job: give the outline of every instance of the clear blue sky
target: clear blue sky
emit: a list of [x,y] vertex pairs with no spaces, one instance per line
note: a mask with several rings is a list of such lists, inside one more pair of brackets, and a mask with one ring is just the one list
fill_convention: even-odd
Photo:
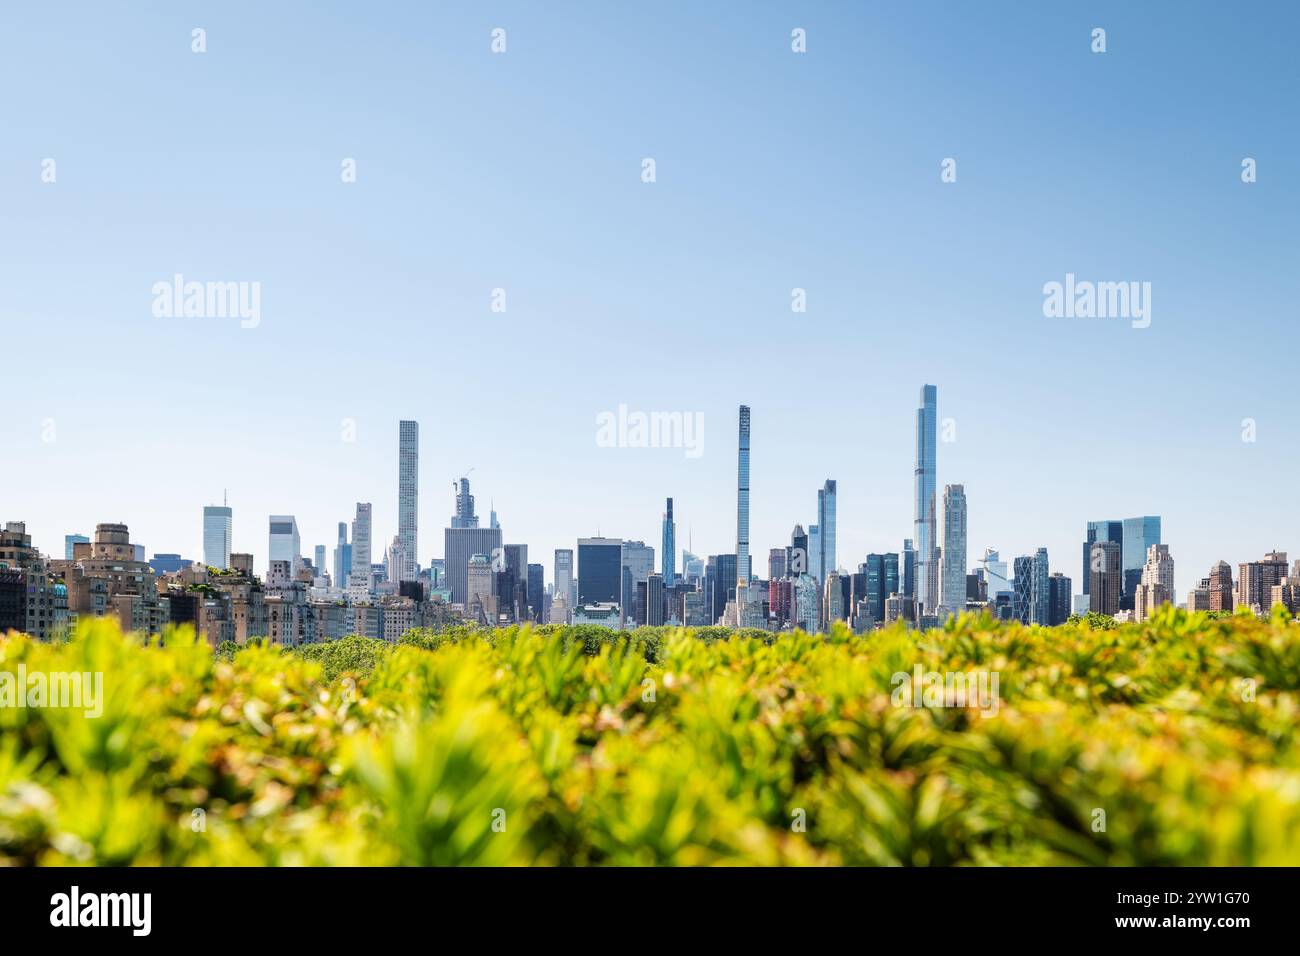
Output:
[[[1054,567],[1077,579],[1085,521],[1159,513],[1177,565],[1179,597],[1220,557],[1237,564],[1275,547],[1300,553],[1300,519],[1288,493],[1300,447],[1293,389],[1299,294],[1296,6],[1195,3],[660,3],[77,3],[5,4],[0,20],[0,315],[5,373],[0,518],[27,521],[41,548],[60,554],[63,534],[123,520],[149,549],[201,557],[201,507],[230,489],[236,547],[266,560],[268,514],[295,513],[308,555],[362,499],[374,502],[376,546],[396,533],[397,420],[415,417],[422,427],[420,560],[441,555],[453,479],[469,467],[482,514],[494,498],[507,537],[551,568],[551,550],[598,531],[658,544],[664,496],[675,497],[679,544],[704,554],[735,549],[735,406],[753,406],[752,550],[757,573],[794,524],[815,522],[816,490],[827,477],[839,480],[839,563],[848,567],[912,534],[913,407],[923,382],[939,386],[939,419],[954,419],[957,441],[939,445],[938,482],[967,486],[971,563],[989,545],[1010,557],[1047,545]],[[1070,272],[1087,279],[1152,282],[1152,324],[1043,317],[1041,286]],[[151,285],[178,272],[194,280],[261,282],[261,324],[153,317]],[[705,453],[596,447],[595,417],[618,407],[704,414]],[[807,289],[808,312],[790,312],[791,288]],[[807,29],[808,53],[790,52],[792,28]],[[507,30],[507,53],[489,52],[492,28]],[[357,159],[358,183],[339,181],[344,157]],[[1239,180],[1245,156],[1258,160],[1258,183]],[[944,157],[957,159],[958,182],[939,182]],[[191,53],[192,28],[207,29],[207,53]],[[657,183],[640,182],[642,158],[657,160]],[[507,313],[489,311],[494,287],[507,289]],[[1107,53],[1089,51],[1095,26],[1107,29]],[[41,183],[42,159],[57,160],[57,182]],[[357,421],[358,441],[340,442],[342,419]],[[1246,417],[1257,421],[1257,442],[1240,441]]]

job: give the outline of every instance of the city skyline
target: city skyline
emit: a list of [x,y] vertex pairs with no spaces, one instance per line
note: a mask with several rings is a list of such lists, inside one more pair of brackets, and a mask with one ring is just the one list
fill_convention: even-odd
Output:
[[[265,570],[271,560],[286,559],[294,549],[289,542],[297,542],[296,555],[301,559],[323,547],[328,555],[323,569],[337,577],[338,548],[351,557],[350,574],[368,575],[364,567],[386,565],[388,548],[375,553],[372,542],[376,533],[398,545],[401,531],[390,537],[374,530],[373,503],[357,501],[351,524],[337,522],[338,539],[332,547],[300,534],[295,513],[266,515],[270,530],[269,543],[264,550],[225,545],[226,562],[231,553],[251,553],[256,570]],[[1088,560],[1093,540],[1110,540],[1117,548],[1115,560],[1122,561],[1116,586],[1125,599],[1129,611],[1152,545],[1161,543],[1162,521],[1160,514],[1133,518],[1090,520],[1080,523],[1083,558],[1080,562],[1066,549],[1049,560],[1054,574],[1063,571],[1073,584],[1072,598],[1087,597],[1089,579],[1083,564]],[[937,493],[932,496],[939,513],[933,516],[932,533],[936,541],[936,563],[931,575],[941,595],[958,592],[958,573],[955,566],[951,575],[946,569],[944,544],[949,542],[949,515],[959,515],[959,528],[953,540],[959,542],[963,578],[983,565],[975,550],[966,548],[967,520],[965,485],[945,482],[942,509]],[[461,476],[453,482],[454,513],[440,524],[447,533],[446,542],[450,545],[454,528],[473,528],[473,541],[455,548],[455,555],[488,554],[516,540],[497,525],[481,527],[469,477]],[[833,531],[829,542],[819,531],[809,538],[809,569],[817,579],[824,579],[829,571],[853,572],[857,565],[879,555],[879,549],[856,555],[840,555],[834,568],[823,568],[819,557],[835,550],[837,498],[837,479],[828,479],[816,491],[816,503],[812,515]],[[938,466],[932,439],[936,430],[929,423],[940,399],[935,385],[922,386],[922,402],[917,409],[917,465],[914,469],[915,502],[918,506],[927,488],[932,488]],[[204,505],[201,509],[199,536],[201,543],[193,558],[184,550],[148,548],[148,554],[185,558],[206,564],[215,539],[224,542],[234,540],[233,528],[239,527],[238,513],[233,507]],[[420,457],[416,439],[420,424],[412,420],[398,420],[398,469],[400,478],[394,500],[398,523],[402,522],[403,500],[413,504],[416,496],[413,486],[419,484]],[[740,452],[740,479],[734,492],[737,504],[737,520],[733,540],[740,541],[749,520],[749,456],[751,448],[751,407],[742,405],[737,447]],[[667,511],[660,512],[659,532],[663,534],[663,544],[673,541],[673,555],[668,560],[668,567],[676,566],[678,556],[689,552],[677,542],[676,523],[672,518],[672,497],[667,498]],[[1173,603],[1181,605],[1185,597],[1210,571],[1179,561],[1183,583],[1174,582]],[[457,603],[463,602],[464,573],[447,562],[449,546],[433,560],[444,564]],[[1053,550],[1040,545],[1013,556],[1034,562],[1035,588],[1039,587],[1039,577],[1047,582],[1047,571],[1040,567],[1041,558]],[[578,533],[556,549],[538,549],[537,553],[555,554],[564,549],[574,550],[582,535]],[[74,540],[88,540],[84,532],[59,532],[69,554]],[[611,538],[606,531],[599,536],[642,546],[646,536],[623,535]],[[1257,554],[1231,555],[1230,566],[1258,560]],[[545,581],[555,583],[555,563],[533,562],[546,568]],[[662,548],[656,560],[650,547],[651,563],[659,563],[662,580],[666,555]],[[1284,540],[1260,551],[1260,555],[1283,548]],[[38,549],[43,536],[33,532],[29,522],[29,531]],[[953,511],[949,499],[955,493],[959,501],[958,511]],[[918,556],[916,589],[923,587]],[[986,544],[983,549],[1008,553],[1008,549]],[[706,549],[706,554],[736,554],[729,551]],[[1046,600],[1045,593],[1034,601],[1036,607]],[[945,611],[944,602],[936,600],[936,607]],[[422,571],[429,567],[429,561],[418,564]],[[920,528],[921,520],[913,519],[913,528]],[[351,540],[343,541],[349,527]],[[407,507],[406,515],[413,515],[413,507]],[[52,558],[61,551],[48,550]],[[1169,543],[1160,544],[1169,553]],[[136,540],[136,548],[147,546]],[[348,581],[334,586],[346,588]],[[1074,558],[1080,567],[1070,566]],[[1221,558],[1204,567],[1213,567]],[[362,548],[353,550],[358,540]],[[927,467],[919,466],[926,459]],[[762,577],[751,572],[754,579]],[[750,555],[755,545],[749,545]]]
[[[0,238],[1,313],[18,376],[3,423],[5,510],[27,522],[43,552],[60,554],[63,535],[120,520],[151,550],[202,555],[196,508],[231,495],[234,551],[264,554],[267,517],[293,513],[305,544],[330,544],[358,500],[374,502],[374,555],[397,531],[395,421],[425,424],[418,514],[426,560],[446,519],[445,484],[472,468],[481,499],[498,503],[506,536],[545,556],[597,532],[656,542],[664,497],[674,496],[678,538],[709,554],[731,550],[735,404],[755,409],[750,559],[816,522],[810,494],[830,474],[838,481],[836,552],[845,566],[913,538],[910,407],[918,382],[940,382],[937,481],[966,487],[971,561],[990,546],[1009,559],[1047,547],[1055,565],[1077,575],[1081,523],[1107,515],[1162,515],[1181,596],[1219,558],[1236,564],[1300,539],[1300,516],[1273,506],[1264,490],[1300,464],[1300,424],[1259,383],[1288,380],[1288,349],[1207,347],[1207,342],[1286,342],[1293,312],[1294,129],[1284,122],[1294,10],[1265,34],[1214,5],[1103,11],[1109,51],[1089,50],[1090,19],[1066,9],[1016,9],[1013,17],[957,7],[936,18],[911,10],[753,8],[747,16],[696,15],[688,31],[651,11],[588,9],[574,19],[506,3],[497,12],[512,44],[495,57],[480,13],[396,4],[391,22],[356,28],[359,9],[328,19],[237,4],[204,13],[208,52],[190,52],[191,12],[169,9],[132,23],[93,5],[70,5],[81,30],[53,30],[42,11],[14,6],[0,14],[0,67],[12,84],[47,76],[42,96],[12,104],[0,166],[9,227]],[[1150,281],[1155,301],[1151,325],[1043,316],[1043,285],[1070,276]],[[261,323],[157,317],[150,310],[152,284],[175,276],[262,283]],[[705,426],[702,450],[600,446],[594,420],[621,407],[698,414]],[[168,162],[156,162],[158,116],[241,116],[239,136],[171,142]],[[145,417],[130,428],[108,425],[93,392],[106,375]],[[807,374],[792,347],[832,335],[827,377]],[[343,69],[348,83],[313,94],[295,80]],[[613,346],[606,361],[573,365],[597,341]],[[288,111],[266,91],[287,89],[303,97]],[[792,27],[807,29],[807,53],[790,52]],[[1242,183],[1242,158],[1258,159],[1258,181]],[[357,160],[356,183],[338,178],[346,158]],[[56,182],[39,178],[46,157],[58,162]],[[655,182],[641,181],[643,159],[657,160]]]
[[[1014,563],[1027,569],[1028,575],[1014,574],[1006,589],[1014,598],[1017,616],[1044,625],[1058,600],[1069,606],[1088,604],[1090,573],[1085,566],[1109,574],[1106,596],[1092,599],[1092,610],[1133,610],[1137,591],[1150,603],[1158,593],[1174,604],[1184,603],[1179,594],[1206,587],[1221,559],[1205,575],[1197,568],[1183,568],[1194,583],[1181,588],[1176,584],[1169,544],[1162,542],[1162,518],[1156,514],[1138,517],[1085,521],[1080,568],[1071,570],[1068,557],[1051,562],[1048,548],[1040,546],[1015,557]],[[347,582],[334,581],[334,586],[359,596],[369,586],[370,568],[386,566],[391,554],[408,555],[401,530],[393,536],[391,549],[382,549],[377,563],[372,562],[373,503],[357,501],[349,542],[347,524],[339,521],[336,548],[303,541],[294,514],[274,514],[267,517],[270,535],[264,564],[252,550],[253,568],[269,570],[272,561],[288,561],[290,574],[295,574],[309,550],[314,554],[313,565],[337,578],[341,560],[351,557]],[[572,564],[574,549],[554,548],[556,558],[568,553],[568,568],[551,567],[551,574],[546,576],[543,562],[527,563],[527,542],[508,543],[493,511],[490,527],[480,527],[470,480],[464,475],[453,483],[454,511],[445,524],[444,555],[434,558],[457,605],[467,603],[464,563],[472,576],[474,557],[482,556],[492,563],[496,554],[519,550],[514,571],[532,585],[538,573],[551,585],[581,571]],[[942,537],[933,574],[942,597],[936,606],[941,618],[951,615],[956,596],[965,592],[967,574],[974,575],[979,568],[993,569],[995,582],[1006,563],[996,561],[998,549],[987,547],[983,559],[973,559],[967,548],[967,503],[963,484],[945,482],[941,523],[936,521],[934,533]],[[677,546],[672,497],[668,497],[661,518],[662,546],[658,559],[660,573],[655,573],[655,549],[632,537],[573,538],[579,555],[583,541],[620,541],[625,579],[617,598],[626,615],[635,595],[629,594],[626,573],[628,548],[639,549],[646,555],[633,577],[644,585],[646,573],[654,577],[662,589],[676,564],[677,554],[690,555],[688,549]],[[804,539],[809,569],[815,579],[823,581],[834,571],[851,578],[855,567],[867,569],[880,553],[863,554],[862,561],[848,560],[823,568],[824,556],[835,551],[837,479],[827,479],[817,491],[816,517],[829,534],[818,533]],[[916,413],[916,465],[914,472],[917,509],[934,481],[937,466],[932,422],[938,401],[938,387],[925,384]],[[171,550],[151,552],[160,558],[205,564],[214,552],[228,561],[232,553],[250,554],[231,547],[232,507],[203,505],[201,515],[202,561]],[[396,497],[399,522],[413,523],[411,515],[418,492],[418,421],[399,420],[399,481]],[[737,442],[739,456],[736,541],[747,543],[752,412],[749,406],[741,404]],[[1148,561],[1155,559],[1156,549],[1163,555],[1158,581],[1163,591],[1146,590]],[[73,542],[91,540],[81,533],[63,534],[66,557],[71,558]],[[390,581],[414,579],[409,559],[395,579],[389,571]],[[1070,586],[1068,595],[1057,595],[1054,579],[1049,582],[1049,563],[1052,579],[1060,578]],[[710,557],[730,557],[736,561],[738,584],[744,581],[736,553],[718,552]],[[137,561],[146,560],[145,545],[135,542]],[[1229,565],[1259,562],[1254,555]],[[711,599],[714,609],[725,600],[725,596]],[[948,565],[948,554],[959,556],[954,565]],[[923,521],[914,519],[914,527],[921,528]],[[1114,548],[1108,557],[1102,546]],[[845,614],[853,611],[845,600]],[[417,565],[426,572],[429,563]],[[920,590],[920,576],[913,585]],[[987,593],[991,602],[996,589]],[[912,540],[904,539],[904,551]],[[1210,601],[1208,588],[1203,600]],[[415,534],[408,523],[407,534]]]

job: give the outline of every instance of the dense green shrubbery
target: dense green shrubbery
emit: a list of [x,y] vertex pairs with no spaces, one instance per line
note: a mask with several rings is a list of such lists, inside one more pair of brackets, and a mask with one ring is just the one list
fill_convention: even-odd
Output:
[[[104,674],[103,716],[49,707],[0,707],[0,863],[31,864],[1293,864],[1300,863],[1300,770],[1295,727],[1300,695],[1300,626],[1284,620],[1218,619],[1167,609],[1141,626],[1030,628],[965,617],[938,631],[731,636],[717,630],[643,629],[630,636],[588,627],[413,632],[397,648],[358,637],[290,652],[265,647],[208,649],[183,632],[168,633],[163,647],[124,637],[106,620],[84,623],[68,645],[47,645],[14,635],[0,640],[0,673],[86,671]],[[974,709],[896,706],[895,673],[982,670],[999,676],[1000,706],[993,717]]]

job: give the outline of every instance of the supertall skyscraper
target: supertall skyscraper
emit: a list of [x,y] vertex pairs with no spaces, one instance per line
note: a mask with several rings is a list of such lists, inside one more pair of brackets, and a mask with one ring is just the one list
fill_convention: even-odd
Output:
[[416,421],[400,421],[399,426],[398,535],[406,565],[397,576],[400,581],[415,579],[418,562],[418,484],[419,428]]
[[967,503],[963,484],[951,484],[945,486],[943,509],[943,542],[941,560],[941,582],[939,606],[943,615],[954,615],[964,611],[966,600],[967,536]]
[[750,579],[749,529],[750,487],[750,445],[751,411],[749,406],[742,404],[739,408],[738,451],[737,541],[737,585],[747,585]]
[[916,413],[915,506],[916,586],[919,612],[929,615],[934,613],[938,598],[938,546],[936,534],[937,387],[925,384],[921,389],[919,406]]
[[232,546],[232,508],[224,506],[204,506],[203,513],[204,564],[223,570],[228,568]]
[[822,489],[818,490],[818,547],[819,551],[818,567],[823,580],[838,569],[836,550],[836,532],[837,484],[835,480],[827,479]]
[[673,514],[673,500],[670,496],[666,501],[666,510],[663,517],[661,563],[663,586],[667,588],[673,587],[675,582],[675,524]]
[[467,477],[463,477],[453,484],[458,487],[455,504],[455,513],[451,519],[450,528],[457,529],[478,527],[478,519],[475,513],[475,502],[474,497],[470,492],[470,484]]

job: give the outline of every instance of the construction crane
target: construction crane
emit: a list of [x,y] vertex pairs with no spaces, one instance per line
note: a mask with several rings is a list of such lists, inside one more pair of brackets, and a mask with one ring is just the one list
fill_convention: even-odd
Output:
[[469,474],[475,470],[472,465],[470,468],[465,471],[463,475],[458,478],[453,479],[453,488],[459,493],[460,482],[467,480]]

